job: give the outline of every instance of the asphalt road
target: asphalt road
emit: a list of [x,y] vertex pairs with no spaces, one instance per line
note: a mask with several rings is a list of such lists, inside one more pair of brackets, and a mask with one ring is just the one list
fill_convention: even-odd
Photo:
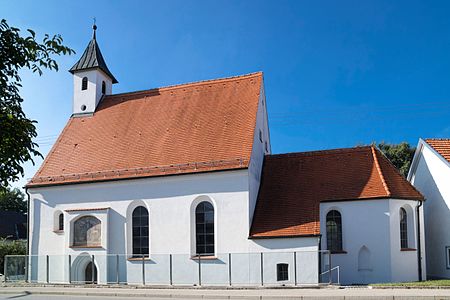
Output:
[[[0,299],[3,300],[9,299],[18,300],[55,300],[59,299],[70,300],[91,300],[89,299],[98,300],[127,300],[134,299],[138,300],[149,299],[144,297],[114,297],[92,296],[71,296],[63,295],[65,296],[57,295],[32,295],[28,294],[6,295],[0,295]],[[153,300],[167,300],[167,298],[150,298]],[[191,300],[197,300],[194,298],[188,298]],[[203,298],[196,298],[201,299]]]

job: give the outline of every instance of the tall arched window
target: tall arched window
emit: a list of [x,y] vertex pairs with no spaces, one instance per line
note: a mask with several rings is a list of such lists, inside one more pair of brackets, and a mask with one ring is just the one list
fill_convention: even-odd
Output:
[[327,245],[327,249],[333,252],[338,252],[343,250],[342,243],[342,225],[341,214],[336,210],[332,210],[327,213],[326,219],[326,225]]
[[404,208],[400,208],[400,236],[401,248],[404,249],[408,248],[408,238],[407,219],[407,214],[405,209]]
[[64,229],[64,217],[63,213],[60,213],[58,217],[58,229],[59,231],[63,231]]
[[84,246],[93,247],[97,247],[101,246],[101,221],[95,217],[91,216],[85,216],[78,219],[74,222],[73,242],[73,246],[84,247]]
[[102,81],[102,94],[104,95],[106,92],[106,86],[105,81]]
[[206,201],[203,201],[197,205],[195,212],[196,228],[196,249],[197,255],[214,255],[215,251],[214,238],[214,209],[212,204]]
[[87,77],[83,77],[83,79],[81,81],[81,89],[82,91],[87,90]]
[[132,217],[132,250],[133,256],[139,256],[143,255],[148,256],[149,254],[149,217],[148,210],[142,206],[138,206],[133,210]]

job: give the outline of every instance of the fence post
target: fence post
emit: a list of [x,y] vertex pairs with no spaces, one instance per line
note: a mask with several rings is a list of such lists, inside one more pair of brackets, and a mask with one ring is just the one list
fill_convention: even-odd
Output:
[[25,264],[26,262],[25,271],[25,282],[29,283],[27,282],[29,282],[28,279],[28,272],[29,274],[28,268],[29,264],[28,259],[28,255],[26,255],[25,258]]
[[332,283],[332,266],[331,253],[332,252],[328,251],[329,259],[329,285],[333,284]]
[[260,264],[261,280],[261,286],[265,285],[264,284],[264,277],[263,273],[264,275],[263,260],[263,252],[261,252],[260,255]]
[[228,272],[229,282],[229,286],[232,286],[232,267],[231,262],[232,264],[231,257],[231,253],[229,253],[228,256]]
[[296,253],[294,250],[293,254],[294,264],[294,286],[298,285],[297,284],[297,260]]
[[69,282],[70,285],[72,281],[71,275],[72,277],[71,271],[71,267],[72,269],[71,264],[72,264],[71,259],[71,255],[68,255],[69,271],[69,276],[68,274],[69,278],[68,280]]
[[142,284],[145,285],[145,257],[142,253]]
[[96,269],[95,264],[95,259],[93,254],[91,257],[91,283],[94,284],[94,274],[95,276],[94,272],[95,274],[94,270]]
[[173,285],[172,268],[173,267],[172,264],[172,254],[169,254],[169,275],[170,285]]
[[46,255],[46,282],[49,283],[49,255]]
[[119,273],[119,256],[117,253],[116,258],[116,283],[119,284],[120,284]]
[[202,283],[201,282],[201,256],[199,253],[198,258],[198,267],[199,265],[198,274],[199,278],[198,279],[198,284],[200,287]]
[[338,285],[341,285],[341,269],[340,271],[339,266],[337,266],[338,274]]
[[6,284],[7,280],[7,260],[8,256],[7,254],[4,258],[4,281]]

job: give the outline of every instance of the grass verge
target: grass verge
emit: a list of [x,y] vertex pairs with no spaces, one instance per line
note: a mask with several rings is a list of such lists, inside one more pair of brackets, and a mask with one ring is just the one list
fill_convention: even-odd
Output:
[[412,282],[391,283],[388,283],[372,284],[370,286],[378,287],[376,286],[383,287],[387,287],[391,286],[398,287],[450,287],[450,279],[445,279],[447,280],[432,280]]

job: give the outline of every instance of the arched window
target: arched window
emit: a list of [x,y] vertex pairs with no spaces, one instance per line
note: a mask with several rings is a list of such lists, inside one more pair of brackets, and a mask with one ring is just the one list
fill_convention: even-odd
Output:
[[87,90],[88,86],[88,79],[87,77],[83,77],[82,80],[82,90]]
[[408,238],[407,219],[407,214],[405,209],[404,208],[400,208],[400,236],[401,248],[404,249],[408,248]]
[[106,92],[106,86],[105,81],[102,81],[102,94],[104,95]]
[[197,205],[195,212],[196,230],[196,249],[197,255],[214,255],[215,251],[214,238],[214,209],[211,203],[204,201]]
[[148,210],[142,206],[138,206],[133,210],[132,217],[132,250],[133,256],[139,256],[143,255],[148,256],[149,254],[149,217]]
[[101,246],[101,221],[95,217],[91,216],[85,216],[78,219],[74,222],[73,242],[73,246],[83,247],[84,246],[93,247],[97,247]]
[[327,249],[333,252],[338,252],[343,250],[342,243],[342,225],[341,214],[335,210],[331,210],[326,217],[326,225],[327,245]]
[[64,217],[63,213],[60,213],[58,217],[58,229],[59,231],[63,231],[64,229]]

